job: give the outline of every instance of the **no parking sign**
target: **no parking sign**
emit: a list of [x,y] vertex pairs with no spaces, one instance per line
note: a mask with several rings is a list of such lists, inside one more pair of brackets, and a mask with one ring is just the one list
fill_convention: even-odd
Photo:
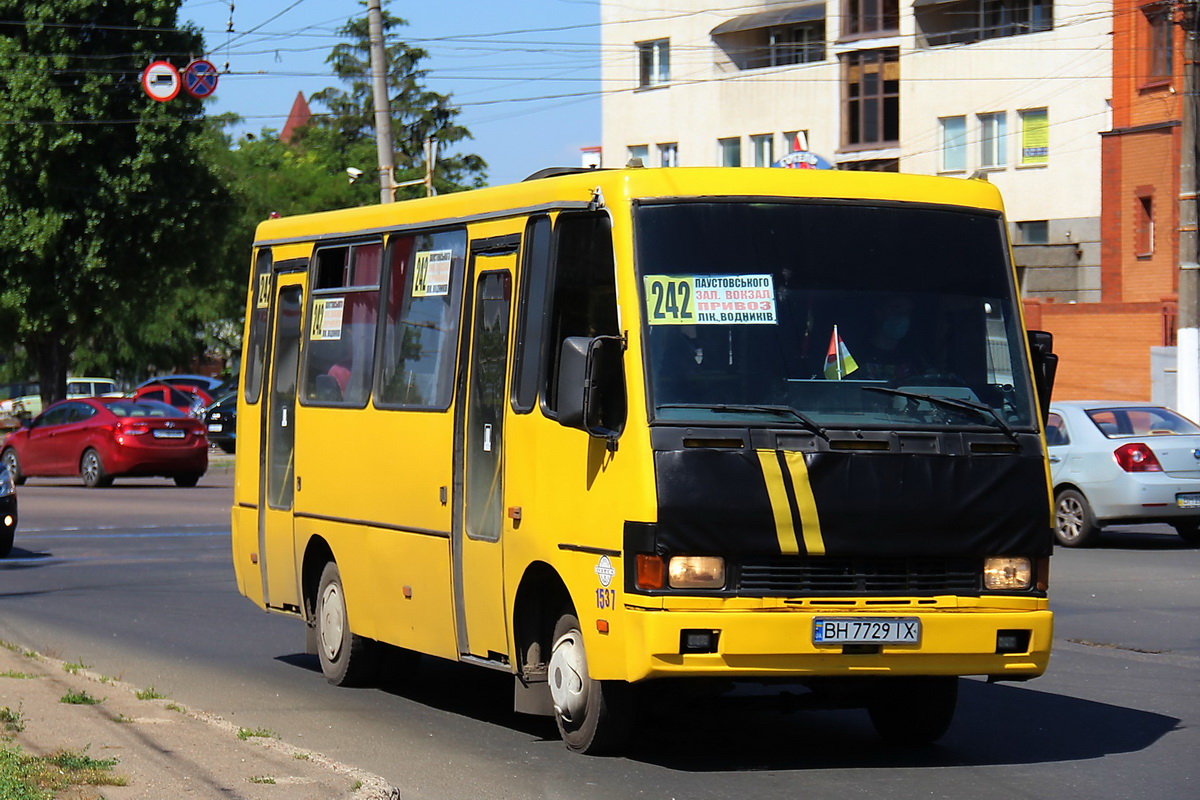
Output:
[[218,82],[218,72],[215,66],[207,60],[197,59],[189,63],[184,69],[182,75],[183,87],[192,96],[201,99],[209,96],[214,93]]

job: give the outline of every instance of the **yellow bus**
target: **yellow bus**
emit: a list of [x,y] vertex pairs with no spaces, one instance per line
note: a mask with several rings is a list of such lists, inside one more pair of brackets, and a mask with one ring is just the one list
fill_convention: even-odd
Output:
[[239,590],[262,608],[303,619],[327,680],[360,685],[410,669],[417,653],[511,673],[517,711],[554,716],[568,748],[594,754],[619,748],[645,694],[704,678],[805,686],[813,701],[865,708],[885,740],[932,741],[951,724],[960,675],[1019,681],[1044,673],[1053,626],[1046,593],[1052,534],[1043,425],[1055,363],[1048,334],[1025,331],[999,192],[985,181],[887,174],[771,169],[546,170],[519,184],[403,202],[264,221],[257,229],[248,294],[231,543]]

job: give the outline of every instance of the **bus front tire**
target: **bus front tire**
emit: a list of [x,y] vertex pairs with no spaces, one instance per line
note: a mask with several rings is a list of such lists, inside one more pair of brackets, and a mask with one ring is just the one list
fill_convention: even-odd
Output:
[[561,614],[554,629],[549,669],[549,679],[557,729],[569,750],[590,755],[602,755],[614,753],[622,747],[630,731],[632,718],[631,687],[624,681],[595,680],[589,677],[583,638],[577,618],[572,611]]
[[945,734],[951,724],[957,704],[958,678],[953,676],[891,678],[881,681],[867,709],[872,723],[880,737],[890,745],[921,745],[935,742]]
[[377,648],[372,640],[353,634],[350,629],[346,608],[345,594],[336,562],[330,561],[324,566],[319,583],[315,606],[317,649],[322,671],[328,682],[340,686],[362,686],[370,684],[376,675],[378,660]]

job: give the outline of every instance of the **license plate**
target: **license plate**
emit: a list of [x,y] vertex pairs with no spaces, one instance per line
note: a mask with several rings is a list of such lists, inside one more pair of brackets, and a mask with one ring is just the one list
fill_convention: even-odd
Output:
[[213,424],[209,424],[207,428],[209,432],[223,432],[223,424],[219,423],[215,423]]
[[182,430],[161,429],[152,431],[155,438],[161,438],[174,439],[183,438],[186,436],[186,432]]
[[916,618],[857,618],[840,617],[836,618],[816,618],[813,624],[813,643],[818,644],[915,644],[920,642],[920,620]]
[[1200,493],[1181,493],[1176,496],[1177,506],[1181,508],[1200,508]]

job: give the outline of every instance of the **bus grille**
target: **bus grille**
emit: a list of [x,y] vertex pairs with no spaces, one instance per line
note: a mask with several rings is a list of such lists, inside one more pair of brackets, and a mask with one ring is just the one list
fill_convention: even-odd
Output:
[[959,558],[880,559],[860,558],[814,557],[741,564],[737,593],[751,595],[848,594],[890,594],[972,593],[980,590],[981,567],[978,559]]

